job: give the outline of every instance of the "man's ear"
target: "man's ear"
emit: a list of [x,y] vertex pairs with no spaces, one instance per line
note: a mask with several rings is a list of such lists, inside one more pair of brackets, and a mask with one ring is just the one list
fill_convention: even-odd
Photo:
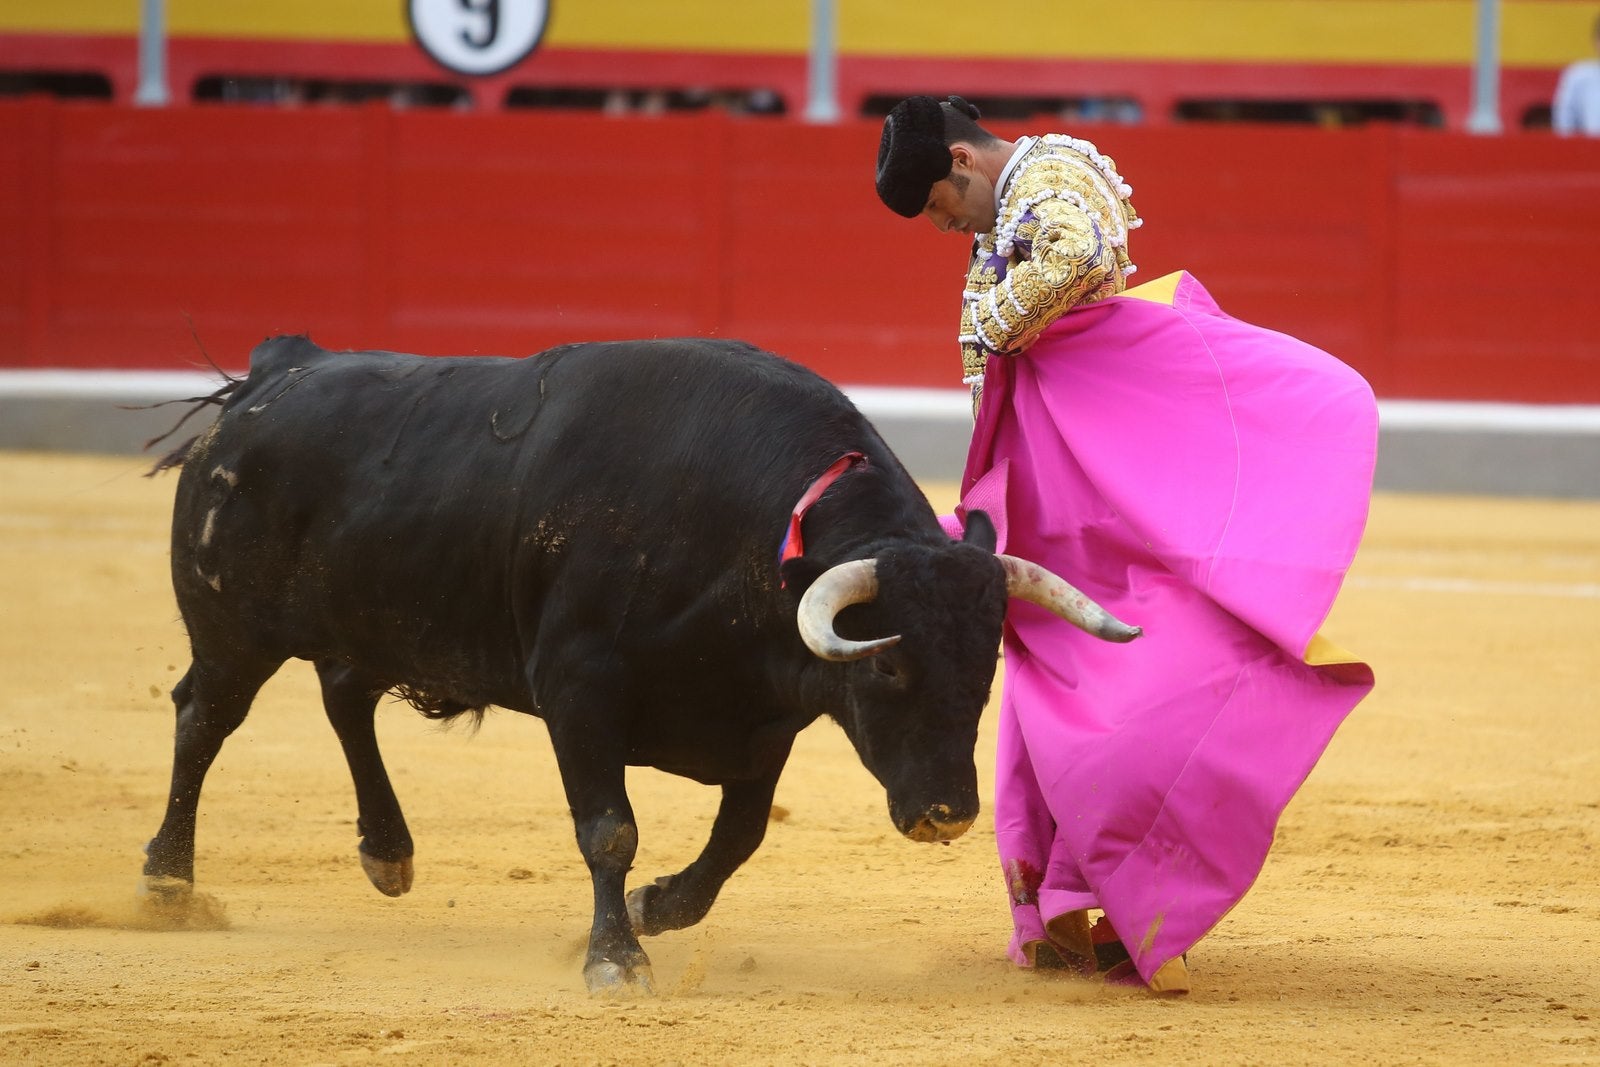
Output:
[[966,171],[972,170],[975,160],[975,154],[972,146],[964,142],[955,142],[949,146],[954,166],[957,166]]

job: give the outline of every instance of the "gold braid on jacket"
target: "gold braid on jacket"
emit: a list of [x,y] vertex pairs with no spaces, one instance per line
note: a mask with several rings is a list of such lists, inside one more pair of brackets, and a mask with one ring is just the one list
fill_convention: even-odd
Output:
[[1040,137],[1018,163],[1004,188],[995,229],[976,240],[964,292],[960,336],[964,381],[972,386],[976,411],[983,373],[991,355],[1014,355],[1026,349],[1048,325],[1072,307],[1119,293],[1136,269],[1127,256],[1128,233],[1142,224],[1128,199],[1133,192],[1116,171],[1114,162],[1086,141],[1062,135]]

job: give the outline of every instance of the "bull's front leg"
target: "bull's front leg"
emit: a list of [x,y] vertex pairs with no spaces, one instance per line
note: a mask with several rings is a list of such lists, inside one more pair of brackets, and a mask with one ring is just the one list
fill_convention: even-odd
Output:
[[653,935],[694,925],[705,917],[725,882],[754,853],[763,840],[770,817],[772,802],[782,763],[767,776],[756,781],[725,783],[719,808],[708,842],[701,854],[679,874],[658,878],[654,883],[636,888],[627,897],[628,914],[634,929],[641,934]]
[[554,717],[548,721],[563,784],[574,821],[578,844],[591,874],[594,897],[593,921],[583,973],[589,992],[654,992],[650,961],[629,924],[624,894],[625,880],[637,850],[637,828],[625,788],[625,757],[616,732],[609,732],[593,719],[573,725],[571,715],[565,723]]

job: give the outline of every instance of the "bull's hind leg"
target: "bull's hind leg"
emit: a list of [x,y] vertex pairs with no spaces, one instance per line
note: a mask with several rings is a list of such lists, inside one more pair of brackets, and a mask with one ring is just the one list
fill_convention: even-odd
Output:
[[279,666],[279,662],[255,661],[222,664],[197,657],[171,693],[176,712],[173,766],[169,796],[163,822],[146,849],[145,884],[151,891],[167,895],[188,891],[194,880],[194,847],[198,801],[205,777],[226,738],[243,722],[258,691]]
[[320,679],[325,710],[343,748],[355,788],[358,811],[359,854],[363,869],[376,889],[391,897],[405,894],[413,885],[413,843],[382,760],[375,733],[375,707],[386,687],[380,682],[334,661],[317,661],[316,668]]
[[724,883],[756,850],[764,838],[782,765],[766,778],[751,782],[737,782],[724,785],[722,799],[707,845],[696,859],[679,874],[659,878],[652,884],[635,888],[626,899],[633,929],[647,936],[691,926],[704,919]]

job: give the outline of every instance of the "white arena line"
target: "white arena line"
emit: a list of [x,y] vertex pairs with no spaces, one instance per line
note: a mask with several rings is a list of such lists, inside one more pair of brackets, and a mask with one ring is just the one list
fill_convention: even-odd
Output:
[[1346,588],[1387,589],[1415,592],[1498,596],[1543,597],[1577,599],[1600,599],[1600,583],[1564,583],[1497,581],[1462,578],[1434,577],[1409,577],[1353,576],[1344,583]]
[[1600,434],[1600,405],[1544,405],[1489,402],[1462,402],[1406,400],[1378,400],[1380,423],[1383,428],[1414,430]]
[[[1405,400],[1379,400],[1378,407],[1381,428],[1397,430],[1505,432],[1600,435],[1600,405],[1552,405]],[[961,415],[971,419],[971,399],[966,391],[904,388],[847,386],[843,390],[868,416],[952,417]]]
[[[1600,405],[1556,405],[1410,400],[1378,400],[1380,426],[1385,429],[1451,432],[1470,431],[1600,435]],[[867,416],[926,417],[971,417],[970,395],[965,391],[864,386],[844,386],[844,391]]]
[[[41,369],[0,369],[0,399],[46,398],[119,399],[143,399],[154,396],[188,397],[214,392],[222,383],[221,377],[212,371],[133,371]],[[243,372],[229,372],[241,377]]]
[[973,419],[971,394],[967,390],[874,386],[842,386],[842,390],[861,411],[870,417],[906,417],[965,418],[969,423]]
[[[1409,400],[1379,400],[1380,425],[1385,429],[1454,432],[1466,431],[1600,435],[1600,405],[1527,404]],[[219,375],[209,370],[175,371],[89,370],[0,368],[0,400],[43,397],[117,400],[158,396],[185,397],[212,393],[220,383]],[[947,389],[846,385],[844,391],[868,417],[921,418],[971,420],[971,399],[965,389]],[[230,369],[230,373],[241,377],[244,371]]]

